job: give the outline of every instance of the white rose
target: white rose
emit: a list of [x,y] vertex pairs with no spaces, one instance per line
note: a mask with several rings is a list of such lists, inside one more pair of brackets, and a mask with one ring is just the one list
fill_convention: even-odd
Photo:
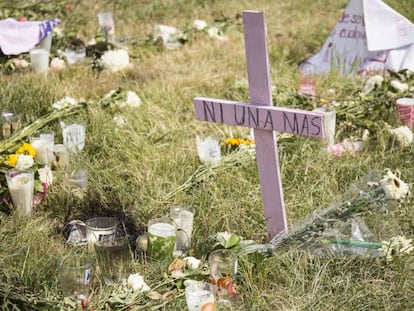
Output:
[[202,261],[194,257],[189,256],[191,257],[185,257],[184,259],[186,262],[188,267],[192,269],[193,270],[195,270],[199,268],[201,262]]
[[120,49],[116,50],[109,50],[104,53],[101,57],[100,62],[104,69],[110,70],[112,72],[117,72],[127,68],[131,67],[131,65],[129,61],[129,55],[127,51],[123,49]]
[[19,154],[18,157],[18,159],[16,165],[16,169],[19,170],[24,170],[28,169],[32,167],[34,163],[33,157],[30,155]]
[[404,92],[408,90],[408,84],[399,82],[398,80],[393,80],[391,81],[391,85],[396,91],[400,92]]
[[134,92],[132,91],[128,91],[126,95],[126,105],[129,106],[133,107],[137,107],[141,104],[141,100],[139,96]]
[[77,104],[79,102],[75,99],[70,97],[66,97],[56,102],[52,105],[53,108],[57,110],[60,110],[67,107],[72,106]]
[[203,20],[197,19],[195,20],[194,21],[192,27],[199,31],[201,31],[207,27],[207,22]]
[[411,130],[407,126],[403,126],[393,129],[390,130],[390,131],[392,135],[396,136],[397,141],[403,146],[406,147],[412,144],[413,140],[413,134]]
[[366,82],[364,88],[364,93],[368,93],[373,90],[376,86],[379,87],[380,87],[384,79],[382,76],[378,75],[373,75],[375,76],[371,76]]
[[127,285],[133,289],[135,291],[140,291],[142,292],[151,290],[150,289],[150,287],[144,282],[144,278],[138,273],[134,274],[129,275],[127,282]]

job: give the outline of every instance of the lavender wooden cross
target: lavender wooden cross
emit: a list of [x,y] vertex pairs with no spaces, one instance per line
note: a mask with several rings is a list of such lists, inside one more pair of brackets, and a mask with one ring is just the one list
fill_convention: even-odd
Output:
[[287,223],[279,167],[277,145],[274,131],[285,132],[319,138],[324,138],[323,116],[318,113],[294,109],[273,107],[267,50],[267,44],[265,18],[263,12],[243,11],[245,46],[248,72],[250,104],[226,100],[198,97],[193,99],[197,119],[212,122],[249,127],[254,129],[256,153],[267,231],[270,239],[279,233],[283,232],[287,233]]

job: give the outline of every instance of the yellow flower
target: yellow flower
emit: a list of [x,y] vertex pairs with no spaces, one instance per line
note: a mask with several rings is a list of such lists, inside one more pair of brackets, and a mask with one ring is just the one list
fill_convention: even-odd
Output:
[[9,154],[7,161],[7,165],[11,167],[15,167],[17,163],[18,159],[18,155],[16,154],[11,154],[10,156]]
[[36,154],[36,152],[35,148],[31,145],[27,143],[25,143],[17,149],[16,154],[20,154],[29,155],[33,157],[34,158]]

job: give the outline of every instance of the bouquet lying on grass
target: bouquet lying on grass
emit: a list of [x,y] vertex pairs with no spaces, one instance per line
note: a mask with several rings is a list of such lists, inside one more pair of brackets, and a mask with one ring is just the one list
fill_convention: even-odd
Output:
[[407,239],[401,233],[397,215],[401,205],[411,194],[408,184],[401,180],[398,172],[394,174],[391,170],[386,169],[382,179],[377,171],[372,172],[356,183],[343,195],[340,201],[321,211],[316,212],[308,217],[301,223],[293,227],[288,234],[281,234],[275,237],[271,242],[273,250],[288,246],[323,254],[329,252],[335,255],[358,255],[385,256],[389,262],[396,256],[408,254],[414,249],[411,243],[412,239]]

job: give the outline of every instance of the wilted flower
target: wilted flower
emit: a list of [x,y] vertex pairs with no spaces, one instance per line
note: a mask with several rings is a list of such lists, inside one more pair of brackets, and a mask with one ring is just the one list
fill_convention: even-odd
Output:
[[186,261],[187,267],[188,267],[193,270],[195,270],[199,268],[201,262],[202,261],[194,257],[188,256],[190,257],[185,257],[184,260]]
[[403,126],[393,129],[390,130],[391,133],[396,136],[397,141],[403,146],[406,147],[413,143],[413,134],[410,128],[406,126]]
[[203,20],[197,19],[195,20],[194,21],[192,27],[199,31],[201,31],[207,27],[207,22]]
[[381,250],[386,257],[387,262],[388,261],[392,261],[393,257],[405,254],[409,254],[414,248],[411,244],[412,240],[413,239],[407,239],[403,236],[399,235],[390,239],[389,241],[384,241],[382,242],[383,246],[382,246]]
[[383,179],[381,179],[380,183],[387,197],[393,199],[400,199],[405,197],[409,192],[409,186],[403,181],[398,177],[391,172],[391,170],[387,169],[386,171],[386,175],[383,176]]
[[219,161],[221,157],[221,152],[219,142],[218,140],[210,136],[203,140],[201,140],[197,135],[196,139],[196,143],[200,160],[201,162],[206,163],[214,163]]
[[408,84],[406,83],[401,83],[400,81],[396,80],[392,80],[390,83],[393,88],[398,92],[404,92],[408,90]]
[[145,282],[143,276],[138,273],[134,273],[136,274],[130,274],[127,281],[127,285],[133,289],[133,291],[141,291],[139,292],[149,291],[150,289],[150,288]]
[[53,175],[52,171],[49,166],[44,166],[46,167],[40,168],[38,169],[39,179],[42,183],[44,183],[48,186],[50,186],[53,182]]
[[123,49],[119,49],[115,50],[109,50],[107,51],[101,56],[100,63],[104,69],[110,70],[112,72],[117,72],[127,68],[131,68],[131,64],[129,61],[129,55],[127,51]]
[[55,71],[62,70],[66,65],[64,60],[58,57],[54,57],[56,58],[53,58],[50,64],[50,69]]
[[30,155],[19,154],[17,158],[17,162],[15,168],[18,170],[24,170],[28,169],[32,167],[34,163],[33,157]]
[[66,97],[56,102],[52,105],[52,109],[53,108],[57,110],[60,110],[70,106],[73,106],[78,104],[78,101],[75,99],[70,97]]
[[210,37],[223,41],[227,40],[227,37],[223,36],[220,34],[220,30],[216,27],[212,27],[208,29],[207,32]]
[[29,64],[26,60],[17,58],[13,58],[12,60],[13,64],[17,67],[15,68],[25,68],[29,66]]
[[375,87],[380,87],[384,79],[382,76],[378,75],[373,75],[375,76],[371,76],[365,83],[364,89],[364,93],[368,93],[375,89]]

